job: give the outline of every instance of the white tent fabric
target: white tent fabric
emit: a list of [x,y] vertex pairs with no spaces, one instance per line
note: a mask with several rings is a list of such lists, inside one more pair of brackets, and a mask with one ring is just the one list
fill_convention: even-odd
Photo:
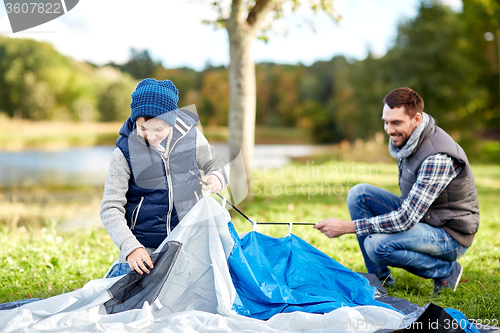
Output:
[[231,308],[236,294],[229,272],[227,260],[233,245],[227,226],[230,217],[228,212],[209,196],[205,196],[185,217],[164,242],[177,241],[183,245],[170,274],[153,304],[145,303],[141,309],[130,310],[114,314],[106,314],[104,303],[111,299],[107,291],[121,277],[92,280],[79,290],[24,305],[18,308],[0,311],[0,332],[178,332],[288,332],[292,331],[323,332],[331,331],[358,332],[372,332],[382,328],[399,328],[404,316],[398,312],[376,306],[344,307],[323,315],[299,312],[278,314],[266,321],[259,320],[238,315]]

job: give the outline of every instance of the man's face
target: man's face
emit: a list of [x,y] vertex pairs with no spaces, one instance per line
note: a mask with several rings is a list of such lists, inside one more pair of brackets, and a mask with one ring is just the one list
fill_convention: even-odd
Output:
[[384,129],[389,136],[392,143],[395,147],[400,148],[404,146],[416,127],[421,123],[422,119],[421,113],[417,113],[413,118],[408,115],[405,110],[405,106],[397,107],[392,109],[385,103],[383,110],[383,114],[382,119],[384,122]]
[[136,121],[138,134],[142,137],[148,142],[150,146],[156,147],[168,136],[170,132],[171,126],[159,119],[155,118],[145,121],[144,117],[139,117]]

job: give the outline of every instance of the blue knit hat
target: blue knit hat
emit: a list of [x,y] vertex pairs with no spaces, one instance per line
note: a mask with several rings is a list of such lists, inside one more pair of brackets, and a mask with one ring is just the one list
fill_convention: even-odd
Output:
[[148,77],[140,82],[131,96],[132,97],[132,101],[130,105],[131,109],[131,119],[134,123],[139,117],[147,117],[158,118],[164,121],[168,124],[173,127],[175,126],[178,110],[177,104],[178,100],[178,91],[174,84],[169,80],[159,81]]

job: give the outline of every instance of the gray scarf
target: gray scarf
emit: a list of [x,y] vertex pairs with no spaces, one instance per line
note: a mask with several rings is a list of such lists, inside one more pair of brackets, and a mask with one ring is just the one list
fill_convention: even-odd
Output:
[[404,146],[400,148],[395,147],[389,137],[389,151],[392,157],[398,159],[406,158],[411,155],[414,151],[419,141],[420,136],[424,129],[429,123],[429,116],[424,112],[422,112],[422,121],[415,129]]

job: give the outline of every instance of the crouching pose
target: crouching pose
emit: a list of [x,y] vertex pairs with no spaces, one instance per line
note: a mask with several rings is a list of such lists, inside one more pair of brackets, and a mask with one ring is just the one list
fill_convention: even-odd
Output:
[[[148,273],[153,266],[150,255],[196,203],[201,196],[203,190],[215,193],[224,188],[228,181],[228,163],[213,150],[202,133],[195,127],[199,122],[198,116],[191,112],[177,108],[178,91],[171,81],[159,81],[152,79],[145,79],[139,83],[132,95],[131,114],[122,127],[109,166],[100,213],[102,221],[113,241],[120,250],[119,263],[110,269],[108,277],[118,276],[134,270],[141,274]],[[204,181],[208,184],[203,188],[198,180],[189,171],[201,176],[200,169],[206,175]]]
[[463,150],[446,132],[436,125],[434,119],[423,111],[424,103],[421,97],[414,91],[409,88],[398,88],[389,93],[385,98],[382,118],[385,130],[390,137],[389,150],[392,156],[398,160],[400,197],[377,187],[367,184],[358,184],[349,191],[347,201],[352,221],[345,221],[330,217],[317,223],[315,227],[329,237],[337,237],[347,233],[356,233],[368,272],[375,274],[386,286],[395,285],[395,280],[390,273],[389,266],[402,268],[421,277],[434,280],[434,292],[439,293],[442,288],[456,289],[461,277],[463,269],[457,261],[467,250],[471,246],[479,225],[478,197],[474,179],[467,157]]

